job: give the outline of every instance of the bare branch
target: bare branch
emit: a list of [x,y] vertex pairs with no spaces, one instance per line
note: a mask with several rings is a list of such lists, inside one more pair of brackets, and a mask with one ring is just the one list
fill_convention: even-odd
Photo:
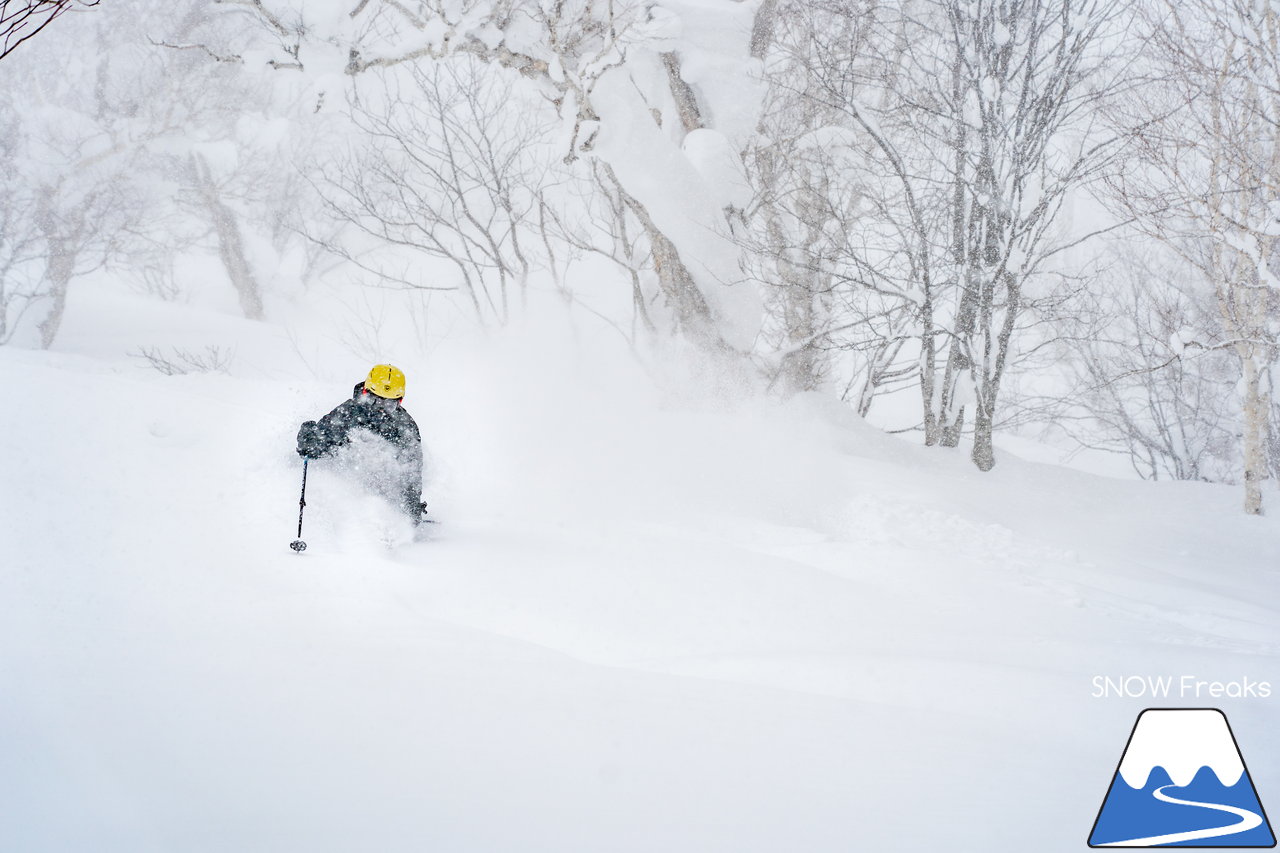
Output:
[[56,18],[76,6],[87,8],[97,6],[102,0],[0,0],[0,60],[5,57],[23,43],[41,32]]

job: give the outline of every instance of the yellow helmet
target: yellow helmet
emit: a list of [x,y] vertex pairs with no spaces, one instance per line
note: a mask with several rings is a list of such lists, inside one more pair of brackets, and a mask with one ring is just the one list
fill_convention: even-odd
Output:
[[405,396],[406,381],[404,373],[397,367],[387,364],[379,364],[372,368],[364,385],[365,390],[379,397],[387,399],[399,399]]

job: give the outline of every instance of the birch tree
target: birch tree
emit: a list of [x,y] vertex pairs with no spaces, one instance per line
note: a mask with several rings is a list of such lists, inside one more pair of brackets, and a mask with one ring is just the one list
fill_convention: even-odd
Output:
[[1238,372],[1232,352],[1218,345],[1225,340],[1214,294],[1196,271],[1189,271],[1179,257],[1156,246],[1144,251],[1134,246],[1140,236],[1129,231],[1113,249],[1115,258],[1101,274],[1102,284],[1076,303],[1069,315],[1058,318],[1062,335],[1055,350],[1074,386],[1055,401],[1051,426],[1091,450],[1123,454],[1141,478],[1233,482],[1238,482],[1239,416],[1233,400]]
[[1083,236],[1063,234],[1054,227],[1067,198],[1107,168],[1112,148],[1092,125],[1093,110],[1105,91],[1102,38],[1118,10],[1095,0],[1025,0],[1018,2],[924,0],[880,8],[875,24],[879,34],[868,46],[881,54],[877,63],[851,63],[848,41],[819,36],[812,68],[823,103],[842,112],[871,143],[882,231],[902,252],[892,276],[916,312],[919,380],[926,445],[956,446],[967,427],[973,430],[972,461],[984,471],[996,464],[991,436],[999,417],[1001,382],[1018,355],[1023,321],[1048,292],[1041,275],[1051,270],[1051,260]]
[[[824,64],[838,60],[843,75],[870,80],[884,67],[899,67],[907,44],[898,36],[882,58],[875,45],[887,32],[874,6],[854,7],[801,0],[761,5],[752,42],[753,55],[762,61],[769,91],[757,136],[747,150],[746,162],[755,195],[748,212],[753,229],[749,243],[750,269],[764,285],[769,309],[763,338],[768,348],[762,353],[772,382],[786,393],[830,387],[865,417],[878,396],[916,381],[918,368],[904,353],[915,339],[916,307],[903,284],[910,264],[892,211],[903,199],[875,162],[875,148],[844,109],[832,103],[823,88],[831,70]],[[892,81],[886,81],[880,100],[888,98]]]
[[1280,157],[1280,3],[1239,0],[1194,0],[1161,3],[1144,16],[1151,35],[1152,78],[1142,100],[1134,100],[1123,114],[1137,150],[1136,165],[1114,181],[1114,199],[1137,216],[1147,232],[1164,242],[1205,279],[1214,296],[1224,336],[1221,341],[1201,340],[1196,344],[1233,352],[1239,366],[1238,390],[1245,513],[1263,514],[1262,482],[1268,477],[1275,365],[1280,358]]
[[125,120],[114,114],[113,65],[106,55],[70,74],[60,69],[62,53],[29,51],[6,60],[7,79],[15,84],[0,94],[0,146],[6,165],[1,219],[8,224],[0,238],[0,343],[15,341],[51,348],[60,330],[73,279],[104,264],[119,246],[119,239],[141,214],[138,195],[129,173],[129,154],[119,142]]

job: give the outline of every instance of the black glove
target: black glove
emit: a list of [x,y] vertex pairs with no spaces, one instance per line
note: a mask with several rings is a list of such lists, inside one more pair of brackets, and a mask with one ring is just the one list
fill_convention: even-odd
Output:
[[316,421],[308,421],[303,424],[299,430],[297,440],[297,453],[301,456],[308,459],[317,459],[322,456],[326,448],[322,431]]

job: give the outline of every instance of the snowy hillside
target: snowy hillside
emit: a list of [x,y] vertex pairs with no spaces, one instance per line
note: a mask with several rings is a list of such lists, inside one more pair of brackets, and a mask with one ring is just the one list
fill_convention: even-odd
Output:
[[[295,425],[340,401],[358,375],[331,382],[197,375],[168,377],[122,362],[0,348],[0,379],[11,392],[0,426],[12,450],[4,455],[0,619],[0,781],[6,849],[29,851],[411,851],[1080,850],[1136,712],[1149,701],[1091,698],[1092,676],[1153,672],[1280,681],[1280,532],[1273,518],[1242,517],[1231,488],[1105,479],[1010,458],[990,475],[884,435],[819,402],[691,401],[606,371],[531,360],[496,346],[485,359],[447,349],[411,378],[406,405],[421,423],[438,474],[425,495],[443,522],[434,541],[386,549],[380,509],[351,496],[320,462],[312,467],[304,555],[291,554],[301,464],[292,451]],[[1248,754],[1272,756],[1280,746],[1266,702],[1221,700]],[[1253,775],[1263,800],[1280,788],[1276,766],[1255,759]]]
[[[0,853],[1068,853],[1098,840],[1274,839],[1261,805],[1280,813],[1280,490],[1280,5],[1280,0],[1149,0],[1143,3],[769,0],[110,0],[0,1],[0,579]],[[327,454],[347,437],[331,421],[306,427],[305,552],[293,553],[300,506],[299,428],[353,397],[366,405],[351,478]],[[1157,725],[1118,766],[1139,711],[1220,708],[1198,740]],[[428,535],[355,481],[384,476],[385,439],[399,444],[394,499],[418,519],[417,468],[424,469]]]

